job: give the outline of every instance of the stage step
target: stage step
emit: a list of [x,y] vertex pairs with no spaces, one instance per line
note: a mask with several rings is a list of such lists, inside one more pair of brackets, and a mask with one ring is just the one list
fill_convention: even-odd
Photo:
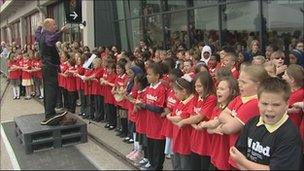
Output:
[[25,147],[25,153],[27,154],[32,153],[38,151],[64,147],[66,146],[78,144],[87,142],[87,127],[86,123],[74,117],[78,121],[74,125],[70,125],[52,126],[41,125],[40,123],[44,118],[44,114],[34,114],[30,115],[22,116],[15,118],[15,130],[16,136],[19,140],[21,144]]

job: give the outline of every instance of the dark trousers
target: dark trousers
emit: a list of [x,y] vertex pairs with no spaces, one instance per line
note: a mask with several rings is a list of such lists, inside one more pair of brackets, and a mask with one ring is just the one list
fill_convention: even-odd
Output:
[[85,109],[86,103],[85,99],[84,92],[83,90],[79,90],[79,94],[80,98],[79,96],[81,102],[80,111],[81,114],[85,113]]
[[44,103],[45,115],[46,119],[50,118],[56,115],[55,109],[57,101],[57,96],[59,91],[58,80],[58,70],[59,70],[58,66],[44,65],[42,68],[43,77],[44,87],[44,95],[45,95],[44,99]]
[[165,158],[164,150],[165,148],[165,140],[160,140],[148,138],[148,158],[150,162],[151,166],[152,167],[148,169],[151,170],[161,170],[163,169],[163,165]]
[[174,154],[172,160],[173,170],[192,170],[191,163],[191,155],[184,155],[178,154]]
[[65,88],[61,87],[59,87],[59,89],[57,97],[57,107],[61,108],[63,107],[67,109],[71,108],[69,107],[68,96],[68,92]]
[[68,99],[67,97],[68,101],[68,111],[72,112],[70,113],[75,113],[76,107],[77,95],[77,91],[71,91],[70,93],[70,91],[66,94],[68,94]]
[[133,137],[133,133],[136,133],[136,129],[135,122],[129,120],[128,123],[128,137],[131,139],[135,138]]
[[91,118],[93,118],[94,108],[93,109],[94,105],[94,101],[92,95],[85,95],[86,106],[85,107],[85,115]]
[[112,126],[117,126],[117,117],[116,106],[113,104],[105,104],[105,111],[107,122]]
[[210,164],[210,156],[202,156],[198,154],[194,153],[192,153],[191,156],[191,162],[192,170],[209,170]]
[[104,97],[100,95],[96,95],[92,96],[94,97],[94,108],[95,112],[94,117],[96,120],[103,120],[104,118]]

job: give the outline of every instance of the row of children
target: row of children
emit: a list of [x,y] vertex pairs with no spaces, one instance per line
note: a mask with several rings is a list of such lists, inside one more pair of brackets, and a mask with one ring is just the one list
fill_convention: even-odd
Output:
[[20,91],[21,93],[20,87],[23,86],[25,87],[25,99],[27,100],[31,99],[31,97],[36,95],[39,99],[43,99],[43,91],[42,82],[43,82],[41,69],[42,65],[40,57],[39,58],[38,53],[32,50],[28,50],[26,53],[15,53],[13,52],[9,54],[8,68],[9,74],[9,78],[13,87],[13,99],[20,99]]
[[[98,58],[93,61],[93,69],[82,69],[83,60],[80,54],[74,54],[75,58],[66,59],[68,55],[63,53],[62,58],[61,72],[59,81],[63,94],[67,94],[66,106],[71,112],[75,112],[75,101],[78,91],[82,102],[81,115],[98,121],[103,120],[107,121],[106,127],[111,130],[121,124],[121,136],[130,142],[134,142],[134,150],[127,157],[135,161],[146,169],[162,169],[165,154],[173,153],[173,168],[177,170],[182,169],[209,169],[211,163],[218,169],[225,169],[241,168],[235,157],[236,149],[232,147],[230,159],[229,151],[230,147],[234,146],[244,125],[251,119],[259,114],[257,94],[259,85],[269,76],[265,69],[261,65],[243,66],[240,72],[238,82],[233,77],[238,77],[231,74],[230,77],[217,78],[213,84],[214,79],[208,71],[203,69],[198,74],[194,74],[190,63],[190,72],[187,72],[187,60],[184,64],[183,73],[180,69],[171,67],[163,75],[166,65],[169,60],[164,59],[161,63],[146,61],[144,69],[128,61],[122,58],[116,63],[114,58],[102,59]],[[303,68],[298,65],[289,65],[282,76],[289,84],[292,90],[291,97],[286,99],[290,108],[296,102],[303,101],[303,81],[304,75]],[[289,160],[283,165],[279,162],[269,160],[270,154],[282,155],[288,153],[279,151],[279,154],[258,150],[256,154],[260,160],[252,158],[253,161],[269,164],[275,163],[271,168],[283,168],[293,166],[298,169],[298,163],[292,163],[301,160]],[[295,131],[300,129],[303,134],[303,110],[289,109],[288,113],[294,124]],[[265,117],[272,121],[280,121],[280,117],[275,117],[275,113],[266,113]],[[300,143],[294,145],[296,153],[302,155]],[[289,158],[285,156],[284,160]],[[293,164],[285,164],[290,162]]]

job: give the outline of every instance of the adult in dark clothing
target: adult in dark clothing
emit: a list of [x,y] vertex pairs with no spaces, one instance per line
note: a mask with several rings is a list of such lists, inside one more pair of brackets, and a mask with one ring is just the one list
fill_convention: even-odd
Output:
[[66,29],[66,26],[62,27],[60,31],[57,31],[57,26],[55,20],[51,19],[52,18],[48,18],[43,21],[42,26],[39,26],[35,33],[35,38],[38,43],[39,47],[39,52],[42,58],[42,64],[43,64],[42,68],[44,87],[44,92],[45,96],[44,100],[45,116],[45,120],[40,123],[43,125],[53,125],[58,124],[59,120],[68,112],[64,112],[58,115],[55,110],[57,99],[57,92],[59,92],[58,79],[58,74],[60,62],[59,55],[55,45],[57,41],[59,41],[62,34]]

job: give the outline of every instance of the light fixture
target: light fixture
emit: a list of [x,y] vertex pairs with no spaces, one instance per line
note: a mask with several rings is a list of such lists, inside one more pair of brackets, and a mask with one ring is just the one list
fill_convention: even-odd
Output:
[[86,21],[83,21],[83,22],[79,24],[80,29],[84,29],[84,28],[86,25]]

